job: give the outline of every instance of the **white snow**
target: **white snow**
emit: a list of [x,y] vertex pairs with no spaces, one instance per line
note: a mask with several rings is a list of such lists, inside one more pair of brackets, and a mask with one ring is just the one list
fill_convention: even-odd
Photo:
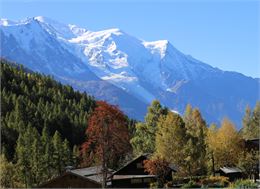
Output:
[[[171,92],[176,92],[185,82],[181,81],[188,81],[197,77],[201,77],[209,71],[217,70],[209,66],[183,54],[173,47],[169,41],[165,40],[151,41],[151,42],[140,40],[128,34],[117,28],[114,28],[101,31],[92,31],[69,24],[64,24],[42,16],[35,17],[16,22],[5,19],[1,19],[0,24],[0,29],[7,35],[13,35],[22,47],[29,53],[32,52],[30,46],[33,42],[37,44],[38,49],[32,49],[41,52],[41,46],[48,38],[48,34],[58,40],[62,46],[77,57],[82,60],[86,66],[100,78],[109,82],[138,97],[146,102],[153,100],[159,91],[149,89],[146,84],[152,85],[156,89]],[[84,72],[84,68],[77,65],[72,65],[73,73],[80,73]],[[63,68],[69,73],[69,67]]]

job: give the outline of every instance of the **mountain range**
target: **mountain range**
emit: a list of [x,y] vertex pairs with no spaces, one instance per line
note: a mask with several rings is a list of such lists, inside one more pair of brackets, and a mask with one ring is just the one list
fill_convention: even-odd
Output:
[[149,42],[137,38],[117,28],[100,31],[93,31],[70,24],[64,24],[45,17],[38,16],[19,21],[13,21],[6,19],[1,19],[0,23],[1,57],[22,64],[30,69],[47,75],[51,75],[57,80],[72,86],[77,90],[84,91],[94,96],[98,99],[109,101],[110,103],[119,105],[122,110],[132,118],[143,120],[147,106],[153,99],[158,99],[162,104],[179,113],[183,113],[188,103],[199,108],[208,123],[214,122],[218,123],[225,117],[229,118],[240,128],[246,105],[253,107],[259,98],[259,92],[260,80],[235,72],[226,71],[213,67],[179,51],[167,40],[161,40]]

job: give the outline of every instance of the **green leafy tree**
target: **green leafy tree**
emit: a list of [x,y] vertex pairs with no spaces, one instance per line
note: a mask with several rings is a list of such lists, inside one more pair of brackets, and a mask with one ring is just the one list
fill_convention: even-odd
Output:
[[246,140],[259,138],[260,126],[260,102],[257,102],[255,107],[252,113],[249,106],[246,107],[246,109],[245,114],[243,120],[243,128],[242,130],[243,138],[246,139]]
[[167,108],[162,107],[162,106],[159,101],[156,100],[152,102],[152,104],[148,107],[148,111],[145,117],[145,121],[144,123],[140,123],[140,122],[136,124],[136,130],[134,136],[131,140],[131,143],[133,147],[134,151],[136,155],[144,153],[153,153],[155,150],[155,137],[157,129],[158,119],[159,121],[160,116],[165,115],[167,114],[168,110]]
[[205,120],[203,119],[199,110],[198,109],[194,109],[189,105],[187,105],[186,110],[184,114],[184,118],[185,126],[187,130],[187,135],[189,138],[189,140],[186,147],[186,153],[189,154],[187,161],[187,166],[189,163],[189,174],[192,175],[205,175],[207,170],[206,165],[206,133],[207,129]]
[[248,176],[246,177],[253,179],[251,178],[257,179],[253,177],[255,176],[253,175],[257,175],[257,165],[259,162],[260,161],[259,156],[259,151],[255,151],[254,150],[250,151],[244,151],[243,155],[239,157],[241,158],[239,160],[238,167]]

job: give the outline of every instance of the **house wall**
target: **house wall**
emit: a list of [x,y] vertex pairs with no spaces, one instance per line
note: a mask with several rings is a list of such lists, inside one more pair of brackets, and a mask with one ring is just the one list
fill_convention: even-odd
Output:
[[122,169],[117,172],[116,175],[148,175],[148,173],[144,171],[143,165],[143,161],[147,159],[145,156],[142,156],[132,162]]
[[[115,188],[150,188],[150,184],[151,182],[155,182],[156,180],[154,178],[150,178],[151,181],[149,182],[145,182],[145,180],[143,180],[148,178],[139,178],[140,183],[134,183],[133,182],[134,179],[124,179],[116,180],[112,180],[112,187]],[[136,182],[136,180],[134,181]]]
[[229,182],[230,181],[232,182],[238,179],[241,179],[242,177],[242,173],[231,173],[227,174],[223,172],[220,172],[220,176],[224,176],[229,178]]

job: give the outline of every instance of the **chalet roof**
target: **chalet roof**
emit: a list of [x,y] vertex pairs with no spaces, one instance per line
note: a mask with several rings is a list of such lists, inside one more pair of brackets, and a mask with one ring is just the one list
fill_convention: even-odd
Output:
[[[79,175],[87,177],[90,176],[96,175],[102,173],[102,166],[92,166],[94,167],[90,167],[75,169],[69,171]],[[113,171],[112,169],[108,169],[108,172],[112,173]]]
[[221,167],[220,170],[227,174],[232,173],[242,173],[242,170],[238,169],[240,168],[234,167]]
[[38,186],[40,188],[45,187],[47,184],[52,183],[58,180],[63,177],[67,176],[68,175],[73,175],[87,181],[89,181],[100,185],[101,183],[92,179],[91,179],[87,177],[82,176],[78,174],[76,174],[70,171],[69,171],[67,172],[66,172],[61,175],[47,181]]
[[[145,153],[143,154],[142,154],[138,156],[132,160],[127,163],[119,169],[113,173],[112,174],[111,176],[113,176],[113,179],[117,173],[132,163],[140,158],[145,157],[146,159],[150,159],[152,156],[152,154],[150,153]],[[169,167],[172,171],[177,172],[178,169],[175,165],[171,164],[170,163]]]
[[128,162],[123,166],[112,174],[112,176],[116,174],[123,169],[138,159],[142,157],[144,157],[148,159],[151,155],[150,153],[145,153],[140,155]]

